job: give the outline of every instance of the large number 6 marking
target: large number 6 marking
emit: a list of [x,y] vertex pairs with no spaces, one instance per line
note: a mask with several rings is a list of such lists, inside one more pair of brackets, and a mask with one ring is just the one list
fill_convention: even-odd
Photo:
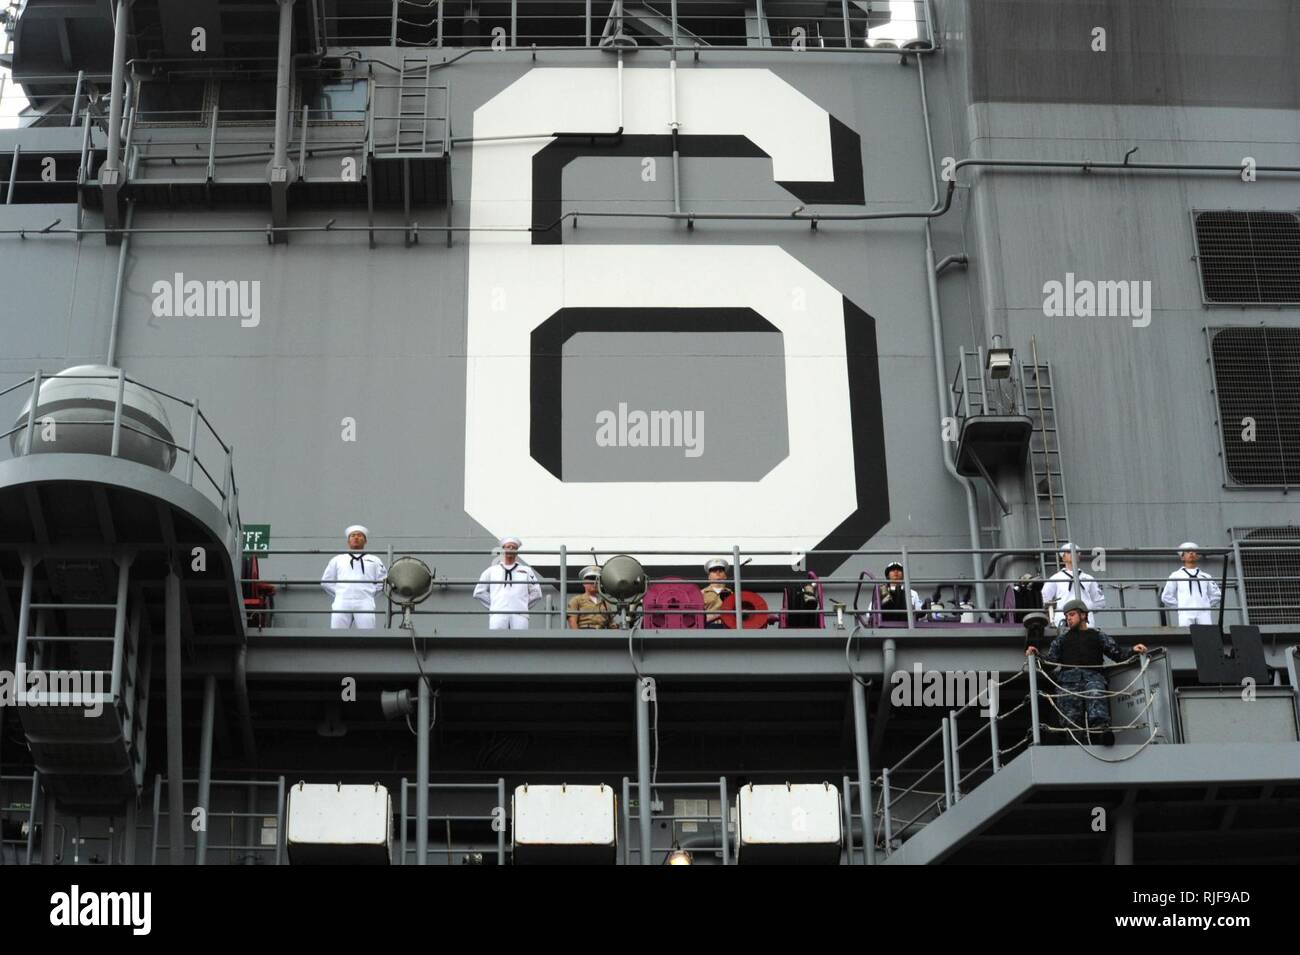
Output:
[[[539,232],[471,232],[468,268],[465,509],[491,533],[522,533],[537,549],[618,547],[632,552],[744,548],[793,551],[861,546],[889,519],[874,320],[779,246],[704,246],[698,238],[671,245],[565,245],[559,229]],[[606,311],[615,324],[620,311],[636,308],[652,332],[656,315],[675,327],[704,311],[746,315],[783,333],[789,455],[757,481],[564,482],[559,463],[554,382],[544,376],[560,364],[533,353],[537,340],[557,341],[554,318],[580,314],[589,328]],[[862,202],[861,154],[857,135],[768,70],[680,71],[678,89],[684,155],[770,156],[775,181],[804,202]],[[563,210],[559,186],[564,164],[587,151],[584,140],[552,139],[477,144],[472,162],[471,223],[474,227],[549,225]],[[475,139],[551,131],[562,133],[614,129],[621,111],[612,69],[534,69],[474,112]],[[601,155],[656,156],[669,148],[670,92],[667,69],[625,70],[622,138],[590,150]],[[704,501],[715,504],[706,522],[699,517]],[[824,570],[840,560],[812,562]],[[653,564],[677,563],[660,556]]]

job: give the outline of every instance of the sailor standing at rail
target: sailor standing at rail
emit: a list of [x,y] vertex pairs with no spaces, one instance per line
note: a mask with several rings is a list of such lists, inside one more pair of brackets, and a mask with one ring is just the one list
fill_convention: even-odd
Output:
[[[1052,624],[1059,628],[1065,625],[1065,616],[1061,608],[1064,603],[1075,596],[1074,584],[1075,574],[1073,567],[1073,545],[1067,542],[1061,546],[1059,553],[1062,568],[1050,577],[1044,586],[1041,594],[1044,607],[1053,613]],[[1080,571],[1078,575],[1079,586],[1078,595],[1090,612],[1105,608],[1105,598],[1099,584],[1090,574]]]
[[1199,545],[1193,542],[1185,542],[1179,547],[1178,554],[1184,566],[1170,575],[1161,595],[1161,601],[1164,606],[1178,611],[1178,627],[1194,624],[1212,624],[1211,609],[1220,606],[1222,595],[1221,589],[1212,576],[1199,569]]
[[382,590],[387,571],[379,558],[364,552],[368,537],[368,529],[361,525],[351,525],[345,531],[349,551],[331,558],[321,578],[322,588],[333,597],[331,627],[335,629],[375,629],[375,595]]
[[542,597],[538,576],[532,568],[517,559],[517,553],[522,543],[516,536],[507,536],[500,539],[501,557],[482,573],[473,594],[490,612],[489,629],[529,629],[528,609]]
[[734,592],[727,583],[730,571],[730,564],[721,558],[712,558],[704,564],[709,583],[701,590],[706,618],[705,627],[709,629],[725,629],[726,625],[722,617],[723,602]]
[[[1104,656],[1116,662],[1123,662],[1135,655],[1147,652],[1147,647],[1139,642],[1130,649],[1121,648],[1107,633],[1088,627],[1088,608],[1082,600],[1070,599],[1062,609],[1068,628],[1056,636],[1043,656],[1044,660],[1061,665],[1058,680],[1060,692],[1052,696],[1060,701],[1056,706],[1062,718],[1062,726],[1076,742],[1092,741],[1108,747],[1114,744],[1114,735],[1110,728],[1110,711],[1106,677],[1101,668]],[[1026,648],[1026,656],[1039,653],[1033,645]],[[1075,729],[1083,732],[1086,738],[1074,736]]]

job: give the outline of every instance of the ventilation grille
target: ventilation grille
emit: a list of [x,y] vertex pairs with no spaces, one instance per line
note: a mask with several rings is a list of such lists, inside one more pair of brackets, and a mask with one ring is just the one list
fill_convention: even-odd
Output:
[[1255,528],[1240,536],[1242,569],[1251,624],[1300,623],[1300,526]]
[[1227,475],[1231,483],[1246,486],[1300,486],[1300,328],[1256,327],[1236,327],[1211,330],[1211,349]]
[[1208,304],[1300,304],[1300,216],[1290,212],[1256,211],[1208,211],[1195,214],[1195,229],[1204,300]]

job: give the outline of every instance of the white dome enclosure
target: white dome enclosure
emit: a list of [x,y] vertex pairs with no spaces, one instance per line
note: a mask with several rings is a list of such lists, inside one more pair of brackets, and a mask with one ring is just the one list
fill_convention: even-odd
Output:
[[[108,455],[112,453],[113,424],[119,384],[119,369],[104,365],[77,365],[42,381],[29,453],[68,453]],[[170,473],[175,463],[177,452],[166,411],[158,395],[141,385],[127,379],[122,392],[122,419],[117,456]],[[16,428],[10,436],[10,447],[15,456],[22,454],[27,438],[27,424],[32,400],[28,399],[15,423]]]

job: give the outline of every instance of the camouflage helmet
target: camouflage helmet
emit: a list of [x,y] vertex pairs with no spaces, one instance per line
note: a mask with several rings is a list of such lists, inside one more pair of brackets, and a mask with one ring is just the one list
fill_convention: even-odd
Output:
[[1065,603],[1061,609],[1062,614],[1067,614],[1073,611],[1077,611],[1083,614],[1086,618],[1089,613],[1089,608],[1081,599],[1071,599]]

